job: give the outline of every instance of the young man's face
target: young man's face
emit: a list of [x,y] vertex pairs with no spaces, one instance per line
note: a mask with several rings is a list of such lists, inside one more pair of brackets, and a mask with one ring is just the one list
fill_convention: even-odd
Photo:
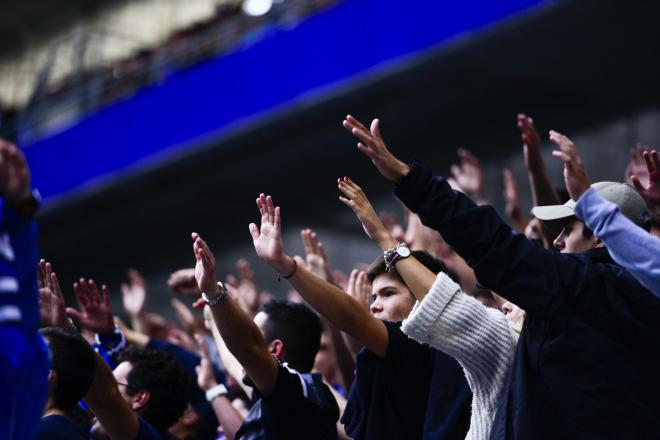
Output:
[[401,321],[407,317],[413,308],[415,301],[408,288],[400,281],[387,273],[376,276],[372,283],[372,302],[370,306],[371,314],[378,319],[393,322]]
[[596,247],[598,240],[593,235],[588,238],[583,237],[584,223],[576,218],[574,218],[566,224],[557,238],[553,242],[554,246],[562,253],[580,253]]

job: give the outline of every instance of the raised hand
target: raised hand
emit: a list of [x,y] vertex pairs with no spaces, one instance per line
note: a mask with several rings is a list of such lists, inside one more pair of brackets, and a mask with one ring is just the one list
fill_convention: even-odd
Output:
[[639,176],[634,174],[630,174],[631,181],[637,190],[644,198],[651,207],[655,207],[660,206],[660,160],[656,150],[649,151],[644,151],[642,154],[646,165],[648,176],[648,185],[644,186]]
[[21,150],[11,143],[4,140],[0,139],[0,192],[7,202],[16,205],[27,199],[31,196],[31,185],[30,172],[25,158]]
[[395,157],[388,149],[385,144],[380,131],[379,120],[375,118],[372,122],[369,130],[359,121],[351,115],[347,115],[342,124],[349,131],[360,140],[357,145],[359,150],[369,157],[380,173],[387,179],[395,183],[400,181],[409,172],[410,168],[404,163]]
[[358,301],[358,303],[368,311],[369,310],[371,291],[371,287],[368,280],[366,271],[355,269],[354,268],[350,275],[346,291],[348,294]]
[[565,184],[571,198],[576,202],[583,193],[589,189],[589,181],[586,174],[582,160],[574,144],[569,138],[562,134],[552,130],[549,132],[551,141],[559,147],[559,150],[553,150],[552,155],[559,158],[564,162],[564,174]]
[[112,333],[114,330],[114,321],[109,299],[109,292],[106,285],[102,285],[100,294],[94,281],[81,278],[79,282],[73,285],[75,295],[82,311],[67,307],[66,313],[78,321],[83,326],[96,333],[103,334]]
[[627,183],[632,186],[634,185],[630,177],[636,175],[645,187],[648,183],[648,170],[643,155],[644,151],[649,150],[648,146],[638,142],[634,147],[630,148],[629,153],[629,161],[624,172],[624,178]]
[[301,238],[303,242],[306,258],[307,268],[316,275],[332,283],[334,282],[334,277],[323,245],[315,232],[310,229],[303,229],[301,232]]
[[190,308],[177,298],[173,298],[170,302],[171,305],[174,310],[177,317],[182,326],[189,334],[193,333],[201,327],[200,323],[196,320]]
[[524,159],[526,167],[534,171],[544,167],[541,155],[541,151],[540,147],[541,143],[539,135],[535,128],[534,123],[532,118],[522,113],[517,115],[517,125],[520,131],[523,144]]
[[121,289],[124,309],[129,316],[136,317],[143,314],[147,294],[145,281],[141,274],[136,269],[128,269],[127,274],[129,281],[128,283],[122,283],[120,287]]
[[247,312],[251,315],[255,313],[258,307],[258,289],[254,277],[254,273],[250,263],[244,259],[240,259],[236,262],[236,266],[239,272],[240,277],[236,287],[237,289],[237,294],[240,298],[247,308]]
[[460,159],[460,165],[453,164],[450,169],[454,180],[463,193],[473,198],[481,197],[483,192],[483,171],[476,156],[466,149],[460,148],[456,151]]
[[505,202],[505,213],[507,216],[513,223],[519,232],[524,232],[526,225],[526,221],[523,215],[516,183],[512,173],[509,169],[503,169],[502,174],[503,174],[504,190],[503,194]]
[[196,366],[195,369],[197,376],[197,384],[202,390],[206,391],[217,385],[217,381],[215,377],[212,364],[208,350],[208,347],[203,336],[196,334],[195,339],[198,350],[198,353],[200,357],[200,365]]
[[52,267],[50,263],[42,259],[39,264],[39,305],[41,320],[41,324],[45,326],[51,326],[63,328],[70,328],[70,324],[67,318],[66,311],[65,302],[56,274],[52,271]]
[[197,233],[193,232],[191,235],[193,242],[193,250],[196,258],[195,273],[195,277],[199,290],[205,293],[211,298],[217,296],[219,293],[219,287],[217,284],[215,273],[215,257],[204,240]]
[[380,245],[383,246],[391,247],[394,240],[376,213],[373,207],[360,187],[346,176],[344,179],[338,179],[338,187],[346,197],[339,196],[339,200],[351,208],[361,223],[368,237]]
[[281,237],[281,224],[280,207],[274,207],[271,196],[266,196],[262,193],[256,200],[261,216],[261,226],[259,229],[254,223],[250,223],[249,227],[256,253],[261,259],[265,261],[281,274],[285,274],[293,273],[296,264],[293,259],[285,254]]
[[186,296],[199,297],[200,293],[195,277],[195,268],[185,268],[176,271],[171,274],[167,282],[169,288],[175,292]]

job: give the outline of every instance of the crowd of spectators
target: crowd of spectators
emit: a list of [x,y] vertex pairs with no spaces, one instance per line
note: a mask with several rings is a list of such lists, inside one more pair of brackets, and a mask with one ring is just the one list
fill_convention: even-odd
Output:
[[130,269],[121,290],[125,323],[110,306],[108,287],[83,277],[71,286],[79,307],[68,306],[52,263],[39,257],[35,218],[39,200],[31,187],[29,170],[20,149],[8,142],[0,142],[0,182],[2,222],[0,233],[0,375],[4,391],[0,399],[0,439],[84,439],[141,440],[174,439],[655,439],[660,438],[660,355],[653,349],[660,336],[660,160],[657,151],[634,147],[624,178],[627,182],[590,182],[576,145],[562,133],[549,131],[554,156],[564,164],[565,189],[551,186],[540,152],[540,137],[531,118],[521,114],[517,119],[535,207],[525,216],[511,172],[503,170],[507,219],[503,219],[482,195],[483,174],[477,156],[461,148],[447,178],[436,176],[420,162],[403,163],[386,147],[377,118],[368,127],[349,114],[342,124],[358,140],[357,147],[392,185],[405,210],[405,223],[377,213],[358,184],[351,177],[338,178],[339,201],[352,210],[367,236],[384,251],[370,264],[358,264],[349,275],[333,269],[318,235],[308,228],[301,231],[306,256],[289,256],[282,243],[282,209],[264,192],[255,199],[261,222],[248,224],[255,252],[291,290],[285,299],[275,299],[258,288],[249,262],[237,261],[239,276],[220,283],[214,253],[223,244],[206,242],[198,232],[191,232],[191,266],[173,272],[168,282],[178,323],[146,310],[148,287],[138,271]]

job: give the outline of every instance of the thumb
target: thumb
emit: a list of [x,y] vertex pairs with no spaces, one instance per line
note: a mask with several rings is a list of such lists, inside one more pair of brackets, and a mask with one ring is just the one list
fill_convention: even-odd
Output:
[[257,240],[259,238],[260,234],[259,229],[256,225],[255,223],[250,223],[249,226],[249,230],[253,240]]
[[646,190],[637,176],[633,174],[631,174],[630,179],[634,186],[637,191],[643,194]]
[[66,310],[66,314],[76,320],[80,322],[84,321],[84,316],[82,313],[75,309],[67,306]]

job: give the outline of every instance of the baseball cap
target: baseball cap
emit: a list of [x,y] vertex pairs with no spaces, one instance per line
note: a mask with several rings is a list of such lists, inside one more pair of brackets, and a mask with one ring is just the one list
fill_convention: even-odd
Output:
[[[592,188],[604,199],[617,205],[621,213],[639,226],[643,226],[650,218],[647,206],[640,194],[634,189],[628,185],[623,183],[603,181],[591,185]],[[562,205],[539,206],[532,209],[533,215],[543,221],[548,221],[564,219],[575,215],[574,209],[577,202],[571,199]]]

